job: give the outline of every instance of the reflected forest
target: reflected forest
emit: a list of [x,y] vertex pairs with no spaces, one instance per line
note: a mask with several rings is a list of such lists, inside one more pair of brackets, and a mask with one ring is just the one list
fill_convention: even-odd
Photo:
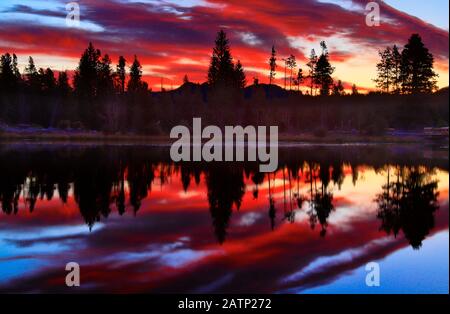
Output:
[[[144,150],[134,147],[59,148],[53,152],[51,148],[27,148],[27,154],[16,154],[15,149],[5,149],[0,155],[2,178],[0,182],[0,200],[3,213],[7,215],[19,215],[22,210],[32,213],[39,211],[38,200],[51,200],[56,197],[65,205],[71,194],[89,230],[95,223],[107,218],[115,210],[120,216],[129,211],[138,218],[143,200],[152,198],[152,189],[158,186],[161,190],[175,178],[179,178],[184,194],[188,193],[190,188],[202,183],[206,186],[205,197],[208,202],[212,228],[217,241],[221,243],[226,241],[230,219],[235,211],[239,211],[246,191],[250,193],[253,199],[259,199],[259,188],[265,184],[269,194],[264,196],[267,208],[267,228],[274,230],[282,222],[295,223],[296,214],[305,213],[309,218],[310,229],[317,230],[319,237],[326,237],[329,217],[336,211],[333,193],[340,190],[347,173],[351,179],[353,186],[357,186],[360,180],[359,169],[369,168],[385,177],[385,183],[375,188],[377,195],[372,201],[376,204],[380,230],[395,236],[402,232],[413,248],[420,248],[422,242],[434,227],[434,215],[438,207],[438,181],[435,175],[436,168],[449,170],[445,160],[422,160],[409,151],[400,156],[379,147],[369,147],[361,150],[355,147],[344,150],[324,148],[320,158],[314,154],[314,149],[297,149],[281,150],[279,169],[273,173],[261,174],[256,163],[221,164],[191,163],[172,163],[168,157],[167,148],[153,147]],[[275,184],[280,186],[279,198],[275,194]]]

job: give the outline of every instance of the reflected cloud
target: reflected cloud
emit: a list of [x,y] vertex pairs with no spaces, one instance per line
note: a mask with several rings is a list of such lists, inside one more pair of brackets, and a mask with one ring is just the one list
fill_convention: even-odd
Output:
[[82,266],[86,292],[258,292],[301,292],[308,288],[330,284],[368,262],[381,259],[404,247],[420,248],[423,240],[442,230],[448,230],[448,165],[446,159],[424,159],[416,148],[391,150],[387,147],[323,147],[319,156],[314,147],[287,148],[280,151],[280,168],[274,173],[260,174],[256,163],[219,164],[189,163],[174,164],[168,160],[166,148],[106,147],[18,147],[0,150],[0,204],[3,212],[0,216],[0,290],[23,292],[35,291],[58,292],[65,290],[60,284],[61,270],[67,261],[77,261]]

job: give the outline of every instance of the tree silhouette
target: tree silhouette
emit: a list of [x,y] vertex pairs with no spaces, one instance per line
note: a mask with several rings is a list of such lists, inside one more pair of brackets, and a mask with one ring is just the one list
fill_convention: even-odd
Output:
[[314,49],[312,49],[309,58],[309,63],[308,61],[307,66],[309,69],[309,73],[308,77],[310,81],[310,95],[313,95],[313,90],[315,82],[316,72],[315,72],[318,59],[316,53]]
[[[326,235],[328,223],[328,217],[334,209],[332,192],[328,190],[328,188],[330,181],[330,166],[324,163],[322,164],[308,163],[308,169],[306,182],[310,183],[310,191],[309,204],[310,208],[307,212],[309,219],[311,229],[314,229],[318,221],[321,226],[320,236],[323,237]],[[318,189],[317,182],[318,177],[320,180],[322,186]],[[341,167],[337,167],[337,169],[342,169]],[[317,177],[317,171],[319,175]]]
[[384,230],[387,234],[393,234],[396,238],[400,230],[402,230],[406,238],[414,249],[420,249],[422,242],[434,226],[434,213],[439,207],[437,200],[438,195],[437,188],[437,180],[432,178],[432,172],[422,167],[404,167],[402,168],[397,168],[396,180],[391,181],[389,167],[387,173],[387,182],[382,188],[383,192],[377,195],[376,200],[378,207],[377,218],[381,220],[381,225],[380,229]]
[[133,207],[135,215],[140,208],[143,199],[147,197],[151,184],[154,179],[154,173],[153,169],[151,165],[139,163],[133,163],[129,165],[127,178],[128,184],[130,188],[130,203]]
[[119,56],[118,65],[117,63],[116,69],[116,73],[119,84],[119,90],[120,94],[124,94],[125,92],[126,71],[126,60],[123,56]]
[[33,58],[30,56],[28,60],[28,64],[25,69],[24,72],[26,83],[30,89],[34,92],[38,92],[40,89],[40,85],[38,71],[35,65]]
[[220,30],[217,35],[208,71],[208,84],[214,88],[234,88],[241,89],[245,87],[246,83],[245,74],[241,62],[239,61],[234,65],[228,40],[226,34],[223,30]]
[[97,104],[100,106],[98,115],[102,124],[102,130],[112,132],[117,130],[119,122],[118,120],[119,110],[117,103],[115,86],[115,74],[111,66],[112,62],[108,54],[105,54],[102,58],[98,65],[98,79],[97,83],[98,87],[97,95]]
[[392,49],[391,56],[392,67],[391,71],[392,75],[392,81],[393,93],[397,94],[401,92],[401,86],[402,76],[401,72],[402,66],[402,57],[396,45],[394,45]]
[[99,125],[98,120],[99,105],[97,101],[98,91],[98,87],[97,85],[99,76],[98,72],[101,54],[100,50],[94,48],[93,44],[89,43],[88,48],[85,50],[80,59],[79,64],[75,72],[74,80],[75,92],[78,98],[78,108],[81,119],[92,129],[97,129]]
[[292,90],[293,75],[293,71],[296,67],[297,66],[296,59],[294,55],[291,55],[287,58],[286,63],[287,66],[290,70],[289,87],[290,90]]
[[333,85],[333,95],[338,96],[343,95],[344,91],[344,87],[341,80],[337,80],[339,81],[337,83]]
[[210,169],[207,174],[206,181],[208,192],[208,199],[210,207],[210,211],[213,222],[214,232],[219,243],[222,244],[226,238],[228,225],[232,214],[232,209],[233,205],[239,210],[245,190],[245,185],[243,180],[242,169],[238,167],[217,166]]
[[15,182],[14,178],[6,177],[6,179],[0,181],[0,201],[3,212],[8,215],[17,213],[19,208],[19,204],[18,202],[20,197],[21,191],[21,185],[19,182]]
[[255,200],[256,199],[258,198],[259,191],[258,186],[264,182],[265,174],[258,171],[256,171],[252,176],[252,180],[255,185],[253,192],[253,196]]
[[135,54],[134,59],[134,60],[130,68],[128,86],[127,84],[127,89],[129,93],[135,93],[141,90],[142,88],[142,83],[143,83],[141,79],[142,77],[142,67],[139,61],[138,60],[136,55]]
[[46,127],[53,125],[55,121],[56,111],[55,113],[54,97],[56,89],[57,83],[53,72],[50,68],[44,69],[40,68],[38,72],[38,78],[41,98],[36,102],[34,107],[32,113],[38,123],[43,126]]
[[327,190],[326,185],[322,182],[321,190],[315,192],[312,202],[315,214],[321,226],[320,236],[323,237],[326,235],[328,224],[328,218],[330,214],[334,209],[333,200],[333,194]]
[[331,76],[333,74],[334,70],[329,61],[329,54],[325,42],[322,41],[321,44],[322,49],[322,53],[318,59],[315,68],[315,77],[314,75],[315,83],[320,86],[320,95],[329,95],[330,88],[333,84],[333,80]]
[[228,86],[233,86],[235,82],[236,77],[230,49],[229,42],[224,31],[220,30],[217,35],[215,42],[215,47],[213,48],[213,52],[208,72],[208,82],[212,87],[221,86],[221,87]]
[[20,73],[18,69],[17,62],[17,57],[14,53],[12,56],[8,53],[6,53],[0,57],[0,79],[2,84],[0,86],[5,89],[9,87],[9,88],[13,88],[17,87],[17,85],[20,79]]
[[239,89],[243,89],[246,85],[246,79],[244,71],[241,63],[239,59],[235,67],[235,77],[236,87]]
[[108,96],[113,94],[114,87],[113,72],[111,65],[112,62],[108,54],[105,54],[102,58],[98,65],[98,90],[97,92],[101,100],[105,99]]
[[51,93],[55,89],[57,84],[55,79],[54,72],[49,68],[45,69],[40,68],[39,73],[41,84],[42,91],[45,93]]
[[275,79],[276,73],[277,64],[276,63],[276,53],[275,46],[272,46],[271,56],[269,60],[269,70],[270,68],[269,77],[269,83],[271,86],[274,79]]
[[111,195],[113,184],[114,176],[109,165],[100,160],[94,160],[92,156],[88,156],[81,162],[85,163],[86,167],[82,167],[75,173],[74,182],[74,197],[79,207],[80,212],[89,228],[90,229],[103,217],[107,218],[111,211],[110,207],[111,201]]
[[392,76],[393,66],[392,51],[390,47],[388,47],[383,51],[379,51],[380,60],[377,64],[377,78],[374,80],[378,88],[379,88],[386,93],[390,93],[390,88],[393,82],[393,74]]
[[425,46],[421,38],[418,34],[413,34],[408,41],[403,50],[401,56],[401,73],[402,89],[404,93],[412,94],[423,93],[429,93],[433,91],[437,88],[436,81],[437,74],[434,72],[433,67],[434,60],[433,56]]
[[60,71],[58,75],[57,86],[59,93],[60,91],[61,96],[66,97],[71,91],[71,85],[70,87],[68,76],[66,71]]

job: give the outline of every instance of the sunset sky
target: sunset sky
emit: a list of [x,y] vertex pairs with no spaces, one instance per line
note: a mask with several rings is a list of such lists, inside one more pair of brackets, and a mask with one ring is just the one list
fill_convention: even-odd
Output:
[[[69,1],[57,0],[24,1],[2,0],[0,4],[0,53],[17,53],[21,72],[25,66],[29,55],[33,56],[38,67],[49,67],[55,70],[72,70],[76,68],[80,56],[90,40],[104,53],[109,53],[115,64],[119,55],[123,55],[130,63],[135,53],[143,65],[145,79],[153,90],[159,90],[162,77],[166,88],[176,87],[181,84],[183,76],[187,74],[192,82],[203,82],[206,78],[206,72],[216,32],[223,28],[229,36],[234,59],[243,62],[249,83],[256,76],[260,82],[268,82],[268,62],[271,46],[275,44],[279,59],[294,54],[298,63],[306,71],[306,58],[313,47],[320,52],[319,42],[323,39],[327,42],[333,64],[336,68],[334,78],[344,81],[347,87],[354,83],[362,90],[374,89],[373,79],[376,75],[377,51],[393,44],[403,47],[411,33],[419,33],[427,46],[434,55],[439,87],[448,87],[449,40],[448,0],[429,0],[425,2],[417,0],[392,0],[381,2],[381,25],[377,27],[367,27],[365,21],[365,6],[368,1],[358,0],[192,0],[179,1],[173,0],[79,0],[81,24],[78,28],[68,27],[65,20],[67,12],[65,6]],[[280,60],[276,81],[282,85],[283,66]]]

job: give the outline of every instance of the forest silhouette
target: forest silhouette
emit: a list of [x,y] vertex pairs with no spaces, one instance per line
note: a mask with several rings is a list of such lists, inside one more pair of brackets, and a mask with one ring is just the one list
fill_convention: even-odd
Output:
[[[31,125],[66,130],[94,130],[112,133],[167,134],[174,125],[190,126],[193,117],[200,117],[207,123],[221,126],[231,124],[278,125],[281,132],[307,131],[312,132],[335,130],[354,131],[367,134],[383,134],[387,128],[406,129],[421,129],[426,126],[448,126],[448,88],[437,90],[433,56],[426,48],[418,34],[412,35],[402,50],[395,45],[380,52],[380,62],[374,66],[377,70],[376,84],[380,91],[363,94],[358,91],[356,82],[348,93],[340,80],[335,81],[332,76],[335,70],[330,61],[332,54],[323,40],[320,44],[320,55],[313,49],[303,69],[293,54],[285,58],[278,57],[275,45],[269,50],[267,65],[269,84],[260,84],[257,77],[251,83],[246,76],[243,64],[232,56],[231,46],[225,32],[220,30],[215,41],[205,82],[201,84],[190,82],[188,73],[183,79],[183,83],[178,89],[153,91],[143,79],[142,65],[136,55],[131,61],[120,56],[115,66],[108,54],[103,54],[91,42],[83,53],[71,80],[69,72],[63,71],[56,76],[53,70],[38,68],[30,56],[25,70],[20,74],[16,54],[4,53],[0,59],[0,121],[9,126]],[[273,83],[277,78],[285,82],[282,87]]]

